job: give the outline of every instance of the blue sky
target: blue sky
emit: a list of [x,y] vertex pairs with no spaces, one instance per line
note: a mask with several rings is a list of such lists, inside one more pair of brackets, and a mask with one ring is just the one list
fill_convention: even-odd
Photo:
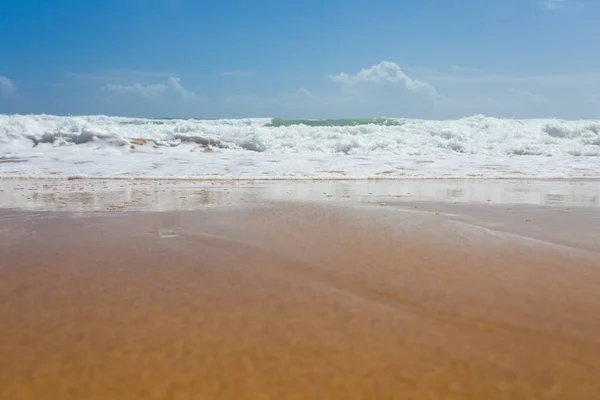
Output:
[[129,116],[334,118],[383,116],[429,118],[453,118],[477,114],[504,117],[600,118],[600,24],[600,0],[286,0],[113,0],[91,1],[57,0],[0,0],[0,113],[101,114]]

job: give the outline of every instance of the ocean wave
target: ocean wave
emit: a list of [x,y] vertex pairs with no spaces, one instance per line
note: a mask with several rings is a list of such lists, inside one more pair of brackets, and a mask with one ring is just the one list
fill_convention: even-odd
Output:
[[398,126],[403,124],[402,120],[391,118],[381,118],[349,119],[329,119],[315,120],[307,119],[287,120],[274,118],[267,124],[264,126],[273,127],[279,127],[283,126],[285,127],[299,125],[310,126],[314,127],[325,126],[333,127],[334,126],[351,126],[366,125],[389,126]]
[[[214,120],[182,119],[152,119],[97,116],[0,115],[0,157],[32,161],[0,164],[0,176],[22,176],[44,172],[59,176],[69,173],[88,175],[92,169],[88,164],[94,163],[94,176],[159,176],[162,171],[169,171],[167,176],[225,176],[238,177],[245,173],[266,177],[325,177],[342,175],[346,177],[465,177],[470,176],[493,177],[529,176],[533,177],[600,176],[597,157],[600,157],[600,120],[571,121],[551,119],[514,120],[480,116],[444,121],[387,118],[332,120],[228,119]],[[197,154],[213,153],[200,158]]]
[[100,116],[64,117],[42,115],[4,116],[0,117],[0,151],[10,150],[10,146],[45,145],[52,147],[93,144],[97,147],[127,147],[142,139],[156,146],[174,147],[184,144],[193,144],[214,149],[260,152],[277,154],[300,153],[314,153],[360,155],[382,154],[399,156],[461,154],[503,156],[554,155],[577,156],[593,156],[600,153],[600,121],[528,120],[501,119],[478,116],[456,120],[440,121],[396,119],[298,120],[261,119],[221,120],[137,119]]

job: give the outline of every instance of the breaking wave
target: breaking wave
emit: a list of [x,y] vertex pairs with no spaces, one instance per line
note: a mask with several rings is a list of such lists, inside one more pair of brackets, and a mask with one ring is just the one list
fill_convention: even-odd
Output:
[[409,177],[459,178],[464,177],[600,177],[600,120],[571,121],[552,119],[518,120],[479,116],[443,121],[387,118],[323,120],[242,119],[201,120],[193,119],[150,119],[98,116],[0,115],[0,177],[88,176],[99,177],[237,178],[326,179],[348,178],[357,179],[370,178],[403,179]]
[[117,147],[127,147],[144,141],[155,147],[176,147],[183,144],[191,144],[206,148],[239,151],[264,152],[276,154],[307,153],[362,155],[382,154],[404,156],[446,154],[462,154],[504,156],[554,155],[600,157],[600,121],[569,121],[548,119],[526,120],[501,119],[478,116],[456,120],[440,121],[380,118],[372,119],[313,120],[249,119],[222,120],[140,119],[99,116],[65,117],[41,115],[2,115],[0,119],[0,151],[7,152],[12,148],[45,145],[52,148],[87,145]]

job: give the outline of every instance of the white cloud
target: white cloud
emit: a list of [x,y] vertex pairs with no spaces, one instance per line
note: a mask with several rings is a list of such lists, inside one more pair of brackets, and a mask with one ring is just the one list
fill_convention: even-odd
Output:
[[402,70],[396,63],[388,61],[383,61],[378,64],[366,69],[363,69],[354,75],[349,75],[343,72],[336,75],[332,74],[328,75],[329,78],[342,84],[350,87],[358,85],[362,83],[368,83],[375,84],[382,83],[402,84],[408,90],[412,92],[425,94],[433,98],[439,96],[435,88],[429,83],[414,79],[405,74]]
[[110,83],[104,86],[104,91],[107,92],[125,96],[130,95],[136,96],[145,99],[157,99],[166,95],[175,96],[182,99],[186,99],[195,97],[195,93],[187,90],[182,86],[179,78],[175,77],[169,77],[165,83],[153,84],[144,85],[140,83],[135,83],[131,85],[126,85]]
[[420,118],[439,115],[438,106],[443,106],[446,101],[445,97],[437,92],[429,83],[408,77],[395,62],[384,61],[351,75],[346,73],[330,74],[328,78],[341,85],[341,89],[322,87],[317,89],[301,87],[291,92],[268,95],[243,95],[227,96],[219,105],[219,100],[211,101],[208,107],[213,108],[219,107],[219,116],[233,115],[247,117],[259,116],[289,118],[331,118],[393,116],[402,116]]
[[309,97],[313,95],[312,94],[308,89],[301,87],[296,91],[296,95],[305,97]]
[[12,82],[8,78],[4,76],[0,76],[0,94],[7,94],[11,93],[16,92],[16,89]]
[[[108,115],[230,118],[239,117],[320,118],[371,117],[381,116],[444,119],[480,114],[514,118],[548,117],[571,118],[593,118],[597,116],[600,86],[600,73],[586,72],[525,74],[496,72],[475,67],[477,63],[459,62],[431,68],[422,66],[402,67],[391,61],[384,62],[350,73],[340,73],[322,76],[321,80],[281,90],[265,85],[255,91],[241,92],[239,85],[234,85],[237,92],[224,92],[207,98],[193,93],[189,75],[163,75],[159,72],[124,70],[112,70],[106,74],[73,76],[67,83],[85,86],[96,96],[87,103],[74,98],[61,112],[84,113],[103,113]],[[225,71],[222,76],[246,76],[250,71]],[[323,80],[328,80],[331,84],[323,86]],[[219,77],[217,71],[212,77]],[[289,84],[301,84],[296,81]]]

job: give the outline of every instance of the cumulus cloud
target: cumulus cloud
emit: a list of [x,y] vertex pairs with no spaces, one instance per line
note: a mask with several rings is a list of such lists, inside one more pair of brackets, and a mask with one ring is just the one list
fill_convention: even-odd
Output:
[[343,72],[336,75],[332,74],[328,75],[329,78],[346,86],[350,87],[365,83],[375,84],[384,83],[401,84],[408,90],[412,92],[424,94],[431,97],[437,97],[438,93],[434,87],[428,83],[410,77],[404,73],[400,67],[396,63],[388,61],[383,61],[378,64],[374,65],[369,68],[363,69],[354,75],[350,75]]
[[[121,72],[102,76],[78,76],[81,80],[66,82],[70,84],[78,83],[89,89],[90,98],[86,101],[71,96],[57,113],[101,113],[110,115],[226,118],[241,117],[318,118],[379,117],[377,116],[440,119],[455,118],[478,114],[514,118],[550,117],[569,118],[596,118],[600,99],[597,94],[600,87],[600,73],[587,73],[575,72],[565,73],[509,74],[477,68],[477,64],[460,63],[429,67],[401,67],[393,61],[384,61],[378,64],[350,73],[339,73],[321,76],[320,80],[311,83],[302,82],[303,87],[293,86],[289,89],[266,85],[241,93],[240,85],[233,85],[234,92],[221,91],[209,98],[193,93],[189,75],[182,76],[184,83],[175,74]],[[0,93],[15,90],[8,79],[0,79]],[[294,86],[301,82],[289,81]]]
[[0,94],[7,94],[11,93],[16,92],[16,89],[12,82],[8,78],[4,76],[0,76]]
[[140,83],[135,83],[131,85],[115,84],[112,83],[108,84],[104,87],[104,91],[124,96],[131,95],[146,99],[150,99],[154,100],[166,95],[175,96],[182,99],[186,99],[195,97],[195,93],[187,90],[183,87],[179,78],[175,77],[169,77],[165,83],[153,84],[144,85]]
[[133,83],[117,82],[110,82],[95,89],[94,96],[97,105],[96,107],[102,114],[123,116],[148,117],[164,116],[178,118],[195,117],[202,116],[205,104],[205,100],[184,86],[178,77],[170,77],[166,80],[151,83],[147,81]]

